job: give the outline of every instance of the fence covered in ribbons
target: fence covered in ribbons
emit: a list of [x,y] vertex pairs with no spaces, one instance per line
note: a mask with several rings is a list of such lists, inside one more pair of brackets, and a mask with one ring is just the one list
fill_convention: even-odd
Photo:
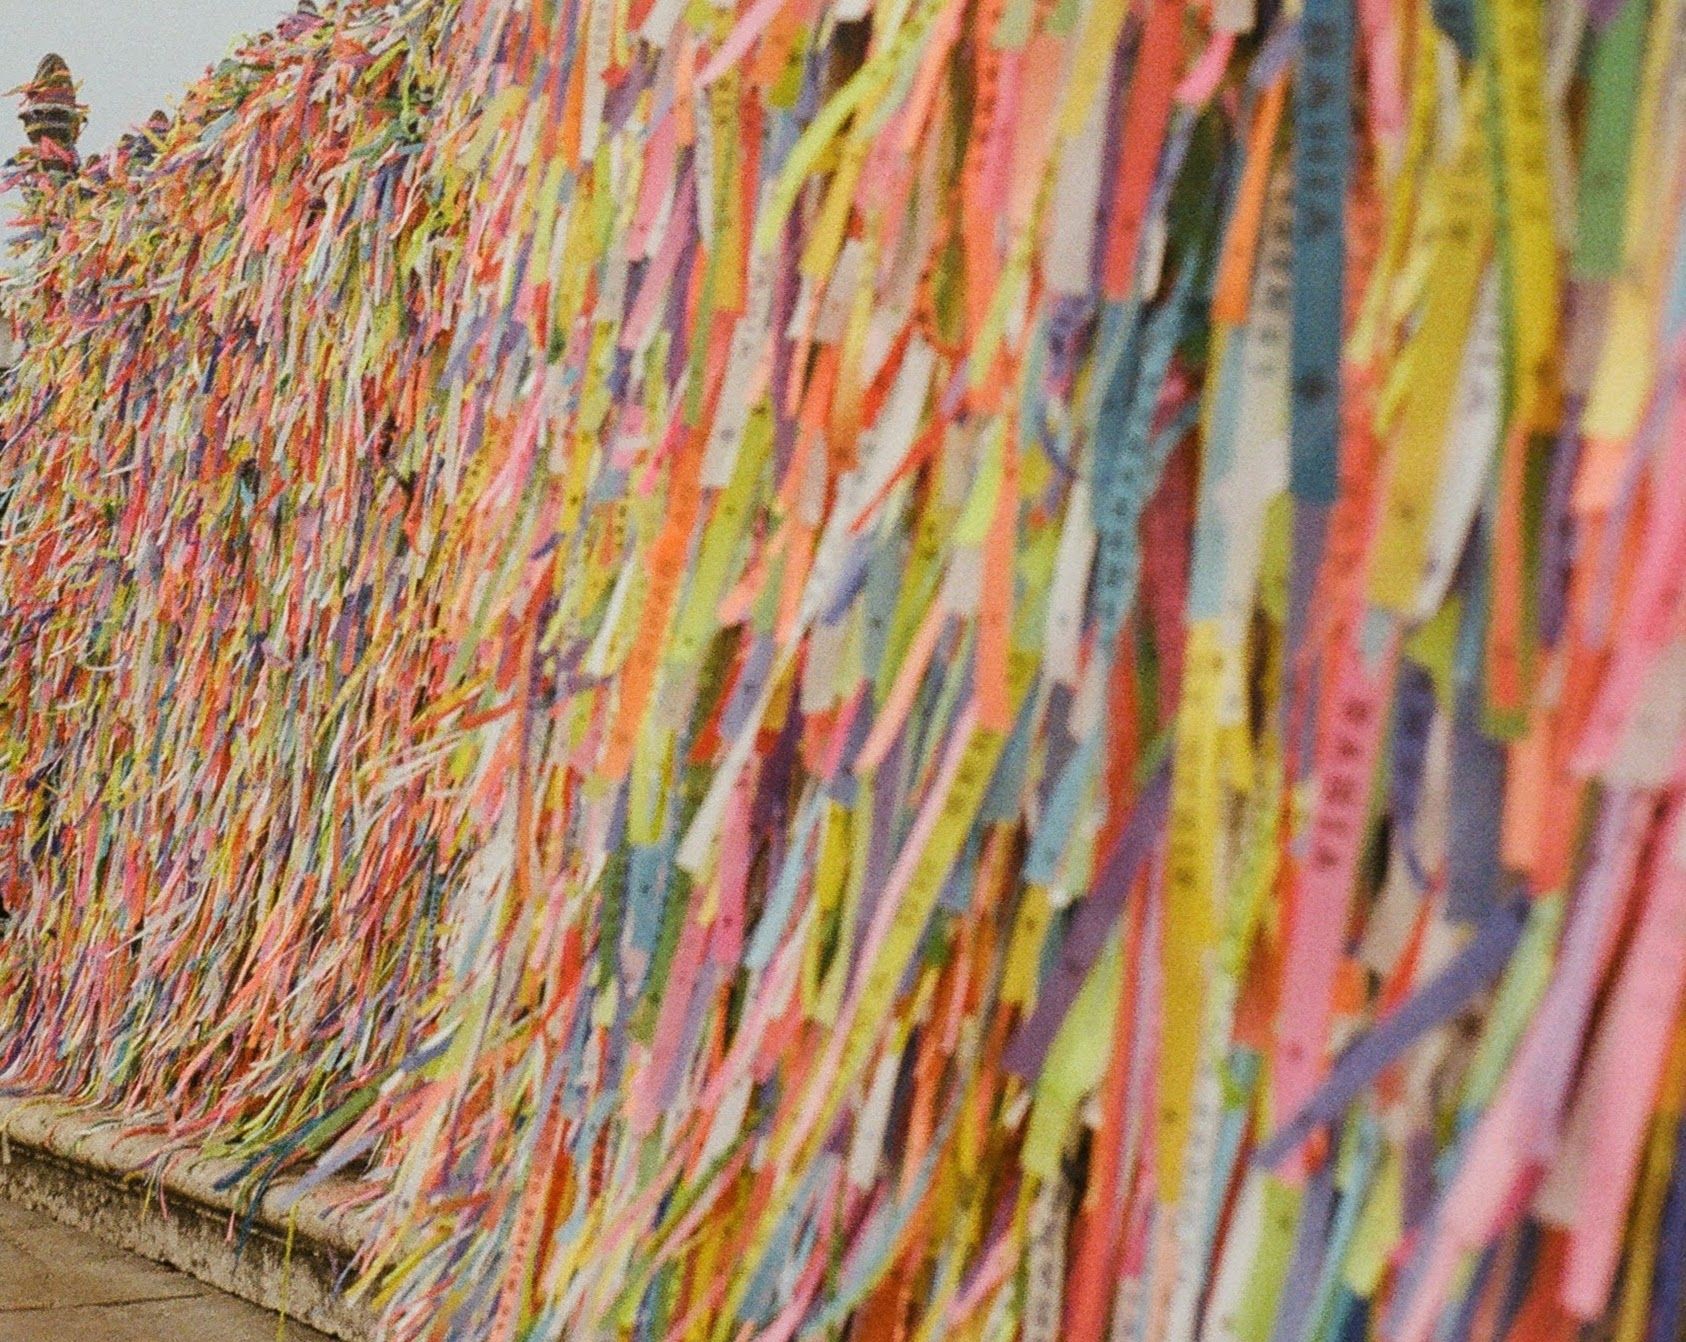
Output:
[[1622,1342],[1678,1339],[1686,1277],[1686,343],[1686,27],[1681,0],[1213,0],[415,0],[342,3],[249,42],[190,91],[179,111],[62,178],[21,159],[23,267],[5,295],[22,354],[0,389],[1,1084],[90,1098],[246,1159],[254,1187],[281,1170],[357,1173],[383,1217],[362,1284],[394,1339],[1149,1339],[1153,1342],[1498,1342],[1606,1327]]

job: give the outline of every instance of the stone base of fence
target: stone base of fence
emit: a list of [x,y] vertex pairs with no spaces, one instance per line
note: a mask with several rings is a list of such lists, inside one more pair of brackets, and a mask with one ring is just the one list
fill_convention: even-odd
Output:
[[171,1266],[217,1288],[348,1342],[374,1342],[376,1331],[369,1311],[344,1297],[354,1259],[369,1235],[368,1217],[358,1204],[362,1188],[336,1180],[295,1198],[293,1185],[283,1180],[270,1188],[256,1208],[240,1205],[237,1192],[219,1190],[217,1184],[238,1167],[235,1162],[199,1156],[159,1137],[132,1132],[132,1120],[54,1098],[0,1096],[0,1197],[44,1213],[128,1251]]

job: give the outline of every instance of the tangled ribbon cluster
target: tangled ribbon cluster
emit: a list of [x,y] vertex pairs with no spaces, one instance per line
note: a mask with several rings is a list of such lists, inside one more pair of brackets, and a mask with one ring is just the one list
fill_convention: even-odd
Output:
[[0,386],[0,1085],[83,1097],[247,1160],[248,1181],[352,1174],[380,1218],[361,1284],[394,1342],[787,1342],[1537,1342],[1595,1324],[1617,1342],[1678,1342],[1686,1257],[1686,0],[339,0],[246,44],[149,126],[78,168],[18,158],[20,267],[0,295],[20,355]]

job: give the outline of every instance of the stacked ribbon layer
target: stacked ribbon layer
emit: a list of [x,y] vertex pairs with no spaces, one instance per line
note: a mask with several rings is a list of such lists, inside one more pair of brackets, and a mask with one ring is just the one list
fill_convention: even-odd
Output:
[[394,1339],[1298,1342],[1530,1342],[1596,1324],[1622,1342],[1677,1342],[1686,1287],[1686,3],[1675,0],[853,0],[352,0],[294,17],[212,70],[179,109],[68,177],[21,160],[23,266],[4,297],[22,355],[0,388],[0,820],[6,837],[0,1050],[6,1084],[90,1097],[246,1159],[253,1188],[281,1170],[358,1173],[383,1215],[362,1282]]

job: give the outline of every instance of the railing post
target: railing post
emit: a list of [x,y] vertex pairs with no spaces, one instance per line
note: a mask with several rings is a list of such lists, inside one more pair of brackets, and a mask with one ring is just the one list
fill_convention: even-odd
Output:
[[77,99],[77,90],[66,62],[57,53],[49,53],[40,62],[34,77],[24,90],[23,108],[20,117],[40,168],[56,176],[64,176],[76,172],[80,162],[76,145],[86,120],[86,109]]

